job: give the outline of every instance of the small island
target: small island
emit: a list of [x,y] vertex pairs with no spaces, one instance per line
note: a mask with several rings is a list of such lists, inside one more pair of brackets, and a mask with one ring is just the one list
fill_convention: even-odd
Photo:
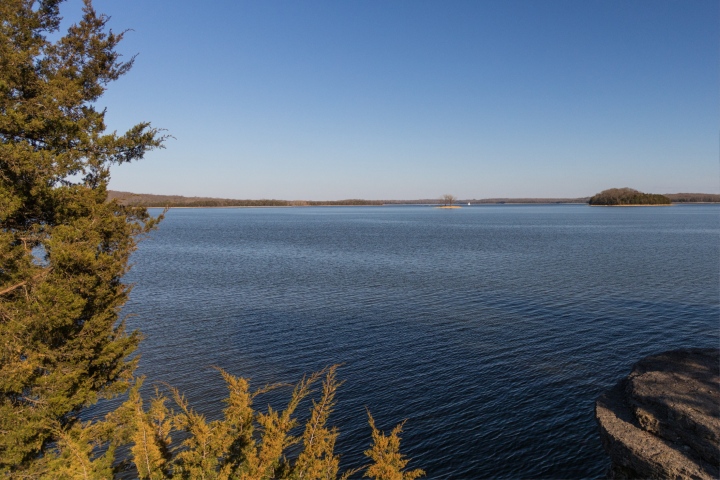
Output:
[[447,209],[457,209],[462,207],[454,205],[457,201],[457,197],[450,194],[446,194],[441,197],[440,201],[441,205],[434,208]]
[[615,188],[605,190],[591,197],[588,203],[592,206],[667,206],[671,205],[671,200],[666,196],[659,194],[655,194],[643,193],[631,188]]

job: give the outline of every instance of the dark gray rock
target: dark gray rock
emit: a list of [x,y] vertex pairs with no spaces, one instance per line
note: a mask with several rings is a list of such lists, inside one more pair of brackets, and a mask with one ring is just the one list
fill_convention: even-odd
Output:
[[720,349],[683,349],[666,352],[648,357],[635,364],[629,376],[599,397],[596,403],[596,416],[603,445],[613,462],[609,478],[720,479]]

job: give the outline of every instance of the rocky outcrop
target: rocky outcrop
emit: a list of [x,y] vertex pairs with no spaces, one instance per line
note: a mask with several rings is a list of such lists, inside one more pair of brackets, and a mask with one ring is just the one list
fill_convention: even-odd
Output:
[[595,411],[603,446],[613,462],[608,477],[619,479],[633,478],[682,479],[720,479],[720,349],[683,349],[671,351],[648,357],[635,364],[629,376],[598,398]]

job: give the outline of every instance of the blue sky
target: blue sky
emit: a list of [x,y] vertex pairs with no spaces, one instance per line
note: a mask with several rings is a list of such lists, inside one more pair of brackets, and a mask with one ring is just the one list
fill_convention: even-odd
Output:
[[[461,198],[588,196],[606,188],[627,186],[654,193],[695,192],[720,193],[720,51],[720,4],[716,1],[338,1],[221,1],[95,0],[96,10],[110,15],[113,30],[133,29],[119,48],[127,56],[138,54],[133,71],[112,85],[99,104],[108,107],[107,126],[120,132],[145,119],[174,136],[165,150],[150,153],[143,161],[114,169],[110,188],[134,192],[239,198],[321,199],[396,199],[433,198],[449,192]],[[68,20],[78,16],[80,0],[69,0],[61,10]]]

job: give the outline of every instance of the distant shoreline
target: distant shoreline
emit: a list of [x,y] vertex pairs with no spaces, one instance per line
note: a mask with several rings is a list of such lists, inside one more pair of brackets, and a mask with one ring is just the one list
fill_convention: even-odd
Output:
[[184,209],[221,209],[244,208],[305,208],[328,207],[356,207],[360,206],[367,207],[378,207],[389,206],[385,204],[381,205],[380,204],[376,205],[370,204],[364,205],[360,204],[356,205],[345,205],[341,204],[335,205],[259,205],[238,205],[216,206],[170,206],[168,207],[156,205],[139,205],[133,204],[133,206],[141,206],[145,208],[161,208]]
[[[204,197],[187,197],[175,195],[138,194],[134,193],[108,190],[108,200],[115,200],[124,205],[152,208],[252,208],[277,207],[302,207],[325,206],[331,207],[354,206],[397,206],[401,205],[430,206],[434,207],[443,204],[441,200],[435,198],[399,200],[374,200],[352,199],[321,201],[306,200],[250,199],[235,199]],[[496,205],[578,205],[587,204],[591,197],[559,198],[504,198],[460,199],[456,202],[458,206],[469,206]],[[715,204],[720,203],[720,194],[679,193],[681,194],[668,194],[674,204]]]
[[[409,206],[458,209],[469,205],[463,205],[448,207],[440,206],[432,204],[398,204],[366,204],[348,205],[338,204],[334,205],[330,204],[320,205],[255,205],[205,206],[181,206],[141,205],[133,204],[133,206],[141,206],[145,208],[197,209],[213,209],[276,208],[310,208],[333,207],[378,207]],[[720,205],[720,202],[679,202],[661,205],[590,205],[586,203],[562,203],[554,202],[542,203],[538,202],[534,203],[507,203],[474,203],[469,206],[529,206],[536,205],[540,206],[557,205],[586,205],[590,207],[666,207],[682,205]]]
[[[674,205],[678,205],[678,203],[672,203],[668,204],[631,204],[609,205],[594,205],[590,204],[589,207],[669,207]],[[689,203],[688,201],[684,203]]]

